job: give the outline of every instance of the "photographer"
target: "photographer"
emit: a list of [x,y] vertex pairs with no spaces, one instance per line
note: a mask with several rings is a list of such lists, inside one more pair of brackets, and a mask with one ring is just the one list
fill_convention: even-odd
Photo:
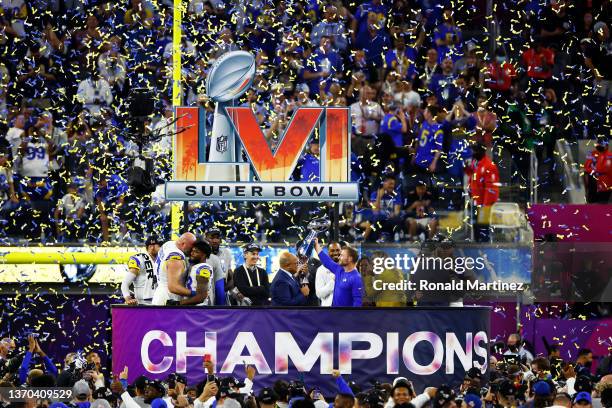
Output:
[[100,357],[97,353],[92,351],[87,354],[86,357],[87,364],[84,370],[84,379],[87,379],[91,377],[91,381],[93,381],[94,389],[100,388],[105,386],[105,381],[103,373],[101,371],[101,361]]
[[44,352],[41,348],[35,335],[28,335],[28,351],[26,352],[19,370],[19,379],[22,384],[25,383],[28,378],[29,373],[30,369],[30,365],[33,355],[38,354],[43,361],[46,371],[54,377],[58,376],[58,371],[52,361]]
[[521,363],[523,364],[530,365],[534,358],[532,353],[524,348],[523,345],[524,345],[520,335],[513,332],[508,338],[507,342],[508,350],[504,352],[504,356],[510,355],[514,355],[518,356]]

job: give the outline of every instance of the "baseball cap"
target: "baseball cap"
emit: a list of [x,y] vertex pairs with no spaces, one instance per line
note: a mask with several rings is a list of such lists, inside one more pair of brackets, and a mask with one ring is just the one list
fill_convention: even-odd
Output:
[[272,388],[267,387],[262,389],[257,397],[257,400],[263,403],[267,404],[271,404],[277,401],[278,400],[278,396],[277,395]]
[[468,407],[475,408],[481,408],[482,406],[482,402],[480,398],[480,396],[470,393],[469,393],[464,396],[463,400],[466,404]]
[[151,403],[151,408],[168,408],[166,402],[161,398],[155,398]]
[[396,378],[395,378],[392,384],[392,393],[395,389],[400,388],[407,388],[411,390],[412,390],[412,386],[410,381],[407,378],[403,377],[398,377]]
[[61,402],[55,402],[48,407],[51,408],[68,408],[67,405]]
[[592,403],[592,399],[590,394],[587,392],[579,392],[574,398],[574,403],[577,403],[581,401],[585,401],[589,403]]
[[222,233],[220,229],[216,227],[212,227],[208,229],[207,228],[206,235],[222,235]]
[[147,382],[147,386],[151,386],[152,387],[158,391],[163,395],[167,394],[166,393],[166,389],[162,382],[159,380],[148,380]]
[[80,380],[76,382],[75,383],[72,390],[74,396],[81,399],[87,396],[91,393],[91,390],[88,384],[85,380]]
[[154,245],[156,244],[161,246],[162,244],[163,246],[163,241],[157,236],[153,235],[148,237],[145,242],[145,247],[147,247],[150,245]]
[[547,382],[543,381],[537,381],[533,386],[533,388],[535,395],[544,396],[550,395],[552,391],[550,386]]
[[261,247],[258,244],[254,243],[250,243],[244,246],[244,252],[250,252],[255,251],[259,252],[261,251]]
[[598,137],[597,140],[596,144],[599,145],[603,146],[607,146],[609,145],[609,141],[607,137]]

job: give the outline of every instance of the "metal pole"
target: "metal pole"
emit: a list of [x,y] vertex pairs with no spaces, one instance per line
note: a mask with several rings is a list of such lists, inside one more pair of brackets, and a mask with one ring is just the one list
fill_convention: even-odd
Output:
[[[177,107],[181,106],[181,57],[182,17],[183,5],[181,0],[174,0],[173,5],[173,36],[172,59],[173,76],[172,87],[172,104],[175,113]],[[186,219],[186,213],[181,212],[181,207],[179,202],[173,202],[171,205],[171,239],[176,240],[178,237],[182,222],[181,221],[184,216]],[[176,151],[176,142],[177,134],[173,138],[173,147],[172,152]],[[185,209],[188,202],[184,202],[182,208]],[[184,220],[183,225],[187,221]]]
[[333,207],[332,228],[332,239],[335,240],[339,240],[339,215],[340,213],[339,208],[340,204],[339,202],[335,202]]

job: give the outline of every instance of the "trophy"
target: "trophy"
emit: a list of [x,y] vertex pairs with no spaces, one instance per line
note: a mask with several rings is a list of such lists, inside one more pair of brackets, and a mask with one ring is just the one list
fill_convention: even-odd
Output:
[[317,235],[328,230],[331,224],[330,220],[325,218],[315,218],[309,222],[307,228],[310,232],[308,234],[301,244],[297,248],[298,257],[308,257],[312,251],[314,245],[313,241]]

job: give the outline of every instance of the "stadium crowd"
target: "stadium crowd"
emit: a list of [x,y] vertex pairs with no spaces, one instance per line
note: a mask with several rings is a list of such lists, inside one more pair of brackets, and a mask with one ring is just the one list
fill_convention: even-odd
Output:
[[[498,182],[527,186],[530,154],[534,151],[547,171],[541,184],[552,183],[554,172],[553,147],[556,139],[599,138],[606,151],[610,128],[609,101],[612,95],[610,20],[610,1],[571,2],[566,0],[496,2],[493,16],[485,16],[485,4],[418,0],[372,0],[356,3],[341,1],[315,2],[191,0],[184,14],[182,45],[182,104],[205,106],[209,130],[214,108],[205,95],[204,84],[210,63],[228,50],[247,49],[256,55],[257,69],[254,85],[239,102],[252,107],[273,148],[295,107],[318,105],[349,106],[352,117],[352,178],[361,184],[362,202],[342,209],[348,239],[413,239],[419,226],[435,231],[435,209],[461,209],[463,174],[469,174],[471,195],[477,206],[489,206],[499,198]],[[162,183],[170,177],[171,135],[172,10],[170,1],[55,0],[51,1],[3,0],[0,5],[0,187],[2,235],[33,240],[105,242],[115,240],[142,242],[146,233],[168,236],[170,204],[164,200]],[[203,225],[232,222],[231,240],[280,240],[307,213],[295,204],[190,204],[190,228],[200,233]],[[129,129],[128,95],[140,88],[153,89],[156,110],[145,131],[162,139],[144,146],[144,154],[155,159],[156,193],[140,196],[130,193],[126,172],[139,150]],[[318,179],[318,143],[313,140],[295,172],[294,179]],[[606,153],[597,156],[587,172],[596,178],[612,173]],[[472,29],[485,26],[490,18],[498,22],[499,37],[491,48],[490,32]],[[512,164],[498,169],[495,158],[501,150],[511,153]],[[595,191],[609,197],[609,183],[596,183]],[[473,155],[469,144],[476,142],[478,154]]]
[[[511,407],[542,408],[546,407],[587,408],[612,407],[612,354],[603,357],[593,370],[593,353],[587,349],[580,349],[573,361],[564,361],[560,356],[559,348],[551,345],[547,355],[534,358],[519,335],[511,334],[506,342],[492,344],[487,375],[483,375],[480,369],[472,368],[467,371],[463,382],[455,384],[431,384],[423,390],[416,390],[410,381],[403,377],[395,378],[392,383],[360,384],[343,378],[337,370],[333,371],[329,381],[337,386],[336,395],[321,395],[321,385],[308,383],[308,372],[301,380],[287,381],[281,378],[270,388],[260,386],[254,366],[245,366],[245,378],[219,377],[214,371],[214,364],[209,357],[204,359],[201,382],[189,384],[183,375],[170,373],[165,380],[155,380],[140,376],[128,385],[128,367],[121,368],[114,367],[115,374],[111,375],[96,352],[72,352],[66,355],[61,369],[45,354],[37,337],[30,335],[25,351],[16,346],[14,339],[5,338],[0,341],[0,387],[72,387],[72,397],[67,403],[41,399],[31,406],[49,408],[170,407],[185,408],[189,407],[276,408],[296,407],[301,408],[350,408],[354,407],[381,408],[452,408]],[[1,407],[20,407],[19,402],[8,405],[6,401],[0,400]]]

